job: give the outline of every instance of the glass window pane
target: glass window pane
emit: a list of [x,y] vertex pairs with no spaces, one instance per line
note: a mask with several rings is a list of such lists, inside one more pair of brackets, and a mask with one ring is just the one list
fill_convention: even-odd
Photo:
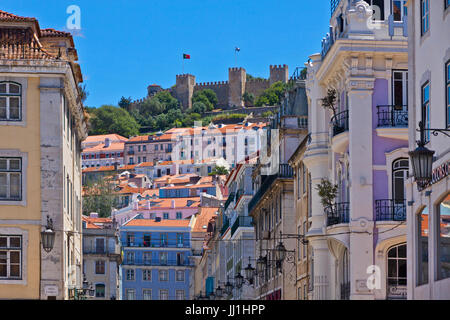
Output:
[[11,251],[13,252],[10,252],[10,262],[13,263],[20,263],[20,252],[15,251]]
[[398,262],[398,277],[401,278],[406,278],[407,274],[407,263],[406,259],[399,259]]
[[419,275],[418,284],[420,285],[428,283],[428,246],[429,236],[428,238],[429,232],[429,220],[428,218],[429,212],[426,206],[418,216],[418,250],[417,254],[419,258],[419,272],[418,270]]
[[393,278],[397,277],[398,276],[397,271],[397,260],[395,259],[389,259],[388,262],[388,277]]
[[5,93],[7,92],[6,89],[7,84],[5,83],[1,83],[0,86],[0,93]]
[[398,257],[401,258],[406,258],[407,256],[406,250],[407,246],[406,245],[402,245],[398,247]]
[[21,194],[21,190],[20,181],[21,179],[20,174],[11,174],[10,177],[10,197],[13,198],[20,198]]
[[0,170],[6,170],[7,168],[7,160],[5,159],[0,159]]
[[0,237],[0,247],[5,248],[7,247],[7,238],[5,237]]
[[21,238],[19,237],[11,237],[10,239],[10,243],[9,247],[12,248],[20,248],[21,246]]
[[5,173],[0,173],[0,198],[6,198],[7,196],[7,174]]
[[6,264],[2,264],[0,260],[0,277],[7,277],[7,268]]
[[20,117],[20,99],[17,97],[11,97],[9,98],[10,108],[10,119],[19,119]]
[[20,170],[20,160],[18,159],[12,159],[8,162],[10,162],[10,170]]
[[6,117],[6,98],[4,97],[0,97],[0,119],[5,119]]
[[12,94],[20,94],[20,86],[16,84],[10,83],[9,86],[9,93]]
[[7,251],[0,251],[0,264],[6,264],[7,262]]
[[440,273],[439,278],[441,279],[450,278],[450,193],[441,203],[439,207],[439,220],[438,218],[440,232],[439,233],[438,250],[439,250],[438,254],[439,258],[438,264],[440,269]]
[[13,277],[20,277],[20,265],[11,265],[10,268],[10,276]]

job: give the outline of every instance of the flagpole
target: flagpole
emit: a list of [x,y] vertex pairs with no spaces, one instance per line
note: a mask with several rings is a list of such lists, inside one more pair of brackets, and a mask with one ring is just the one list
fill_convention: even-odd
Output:
[[184,74],[184,60],[185,60],[183,55],[182,62],[182,74]]

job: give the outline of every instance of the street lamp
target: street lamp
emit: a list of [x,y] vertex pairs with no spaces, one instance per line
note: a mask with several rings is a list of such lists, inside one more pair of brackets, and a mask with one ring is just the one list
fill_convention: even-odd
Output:
[[239,272],[235,277],[235,282],[236,286],[238,289],[242,288],[243,284],[244,278]]
[[257,261],[256,264],[256,268],[257,272],[259,275],[263,275],[263,273],[266,267],[267,262],[267,258],[265,257],[260,256]]
[[450,132],[450,129],[433,129],[425,128],[422,120],[419,124],[420,139],[421,140],[417,141],[418,147],[414,151],[410,151],[409,155],[411,159],[412,168],[412,172],[416,182],[419,190],[423,188],[432,181],[432,172],[433,156],[435,151],[430,150],[425,147],[426,143],[425,138],[425,131],[432,131],[433,136],[437,136],[438,133],[442,133],[449,137],[450,137],[446,132]]
[[216,296],[214,293],[215,292],[211,292],[209,296],[209,300],[215,300]]
[[220,286],[220,284],[216,289],[216,297],[221,298],[222,298],[223,294],[223,290]]
[[251,285],[253,282],[255,270],[255,268],[253,268],[250,262],[251,257],[249,257],[249,262],[248,266],[244,269],[246,278],[249,282]]
[[226,294],[230,295],[232,294],[233,286],[228,279],[227,282],[225,285],[225,290]]
[[47,230],[42,231],[41,234],[41,239],[43,247],[44,250],[48,253],[52,251],[54,245],[55,237],[55,233],[53,229],[53,225],[52,218],[51,220],[48,214],[47,217],[47,226],[44,228]]
[[282,237],[282,233],[280,231],[280,241],[275,250],[275,260],[280,264],[283,262],[286,256],[286,251],[287,251],[282,241],[281,242]]

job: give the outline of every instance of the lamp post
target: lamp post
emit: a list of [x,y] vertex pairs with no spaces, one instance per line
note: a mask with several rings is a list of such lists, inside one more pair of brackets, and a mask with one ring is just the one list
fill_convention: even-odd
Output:
[[216,294],[215,294],[217,298],[222,298],[223,294],[223,290],[220,286],[219,284],[218,287],[216,289]]
[[47,224],[44,231],[41,232],[41,240],[43,247],[44,250],[48,253],[52,251],[54,245],[55,237],[55,232],[53,229],[53,222],[51,218],[47,214]]
[[417,184],[419,191],[427,186],[432,180],[432,172],[433,156],[435,152],[425,147],[427,143],[425,140],[425,131],[431,131],[434,136],[438,136],[438,133],[442,133],[449,137],[450,137],[446,132],[450,132],[450,129],[435,129],[425,128],[423,122],[419,121],[419,130],[416,130],[420,132],[420,139],[417,143],[418,147],[414,151],[410,151],[409,155],[411,159],[412,169],[412,173]]

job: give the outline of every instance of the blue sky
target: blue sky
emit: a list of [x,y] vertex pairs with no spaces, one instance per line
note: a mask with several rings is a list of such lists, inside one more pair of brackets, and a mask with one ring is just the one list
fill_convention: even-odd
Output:
[[330,14],[330,6],[327,0],[312,1],[296,0],[183,0],[126,0],[79,0],[2,0],[0,9],[17,15],[37,17],[42,28],[65,29],[69,15],[65,12],[69,5],[78,5],[81,10],[81,36],[74,37],[85,82],[90,95],[84,105],[96,107],[106,104],[117,104],[121,96],[137,99],[146,96],[147,85],[156,83],[166,88],[174,85],[176,74],[182,73],[182,53],[191,54],[191,60],[186,60],[184,72],[196,75],[196,82],[228,81],[228,67],[236,66],[234,48],[240,47],[237,64],[245,68],[252,76],[268,77],[270,64],[287,64],[291,74],[297,66],[303,66],[309,55],[320,51],[320,41],[327,31]]

